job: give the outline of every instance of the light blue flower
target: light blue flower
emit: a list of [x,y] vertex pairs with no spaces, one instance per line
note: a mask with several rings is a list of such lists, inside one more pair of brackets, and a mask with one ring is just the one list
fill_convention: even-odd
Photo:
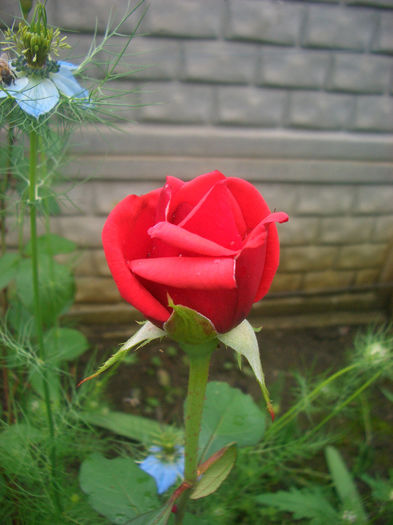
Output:
[[72,71],[76,69],[77,65],[62,61],[58,61],[59,70],[56,72],[50,72],[47,78],[39,78],[23,76],[17,78],[8,86],[0,86],[0,98],[9,96],[14,99],[23,111],[36,118],[48,112],[55,107],[60,98],[60,94],[70,98],[84,99],[88,102],[89,95],[88,90],[82,88],[73,75]]
[[140,468],[153,477],[156,482],[158,494],[162,494],[171,486],[175,483],[178,478],[183,478],[184,474],[184,448],[180,446],[175,446],[176,452],[170,456],[172,457],[165,458],[163,448],[158,446],[152,446],[149,450],[152,454],[146,457],[145,460],[140,463]]

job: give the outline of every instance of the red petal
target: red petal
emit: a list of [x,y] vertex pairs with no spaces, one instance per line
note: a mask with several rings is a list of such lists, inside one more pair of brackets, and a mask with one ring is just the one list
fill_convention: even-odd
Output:
[[126,261],[135,258],[144,257],[151,241],[146,231],[153,223],[160,190],[156,190],[141,197],[130,195],[120,202],[109,215],[105,223],[102,234],[103,245],[108,265],[122,297],[145,315],[160,322],[165,322],[170,314],[141,284],[130,271]]
[[160,196],[157,207],[156,218],[156,222],[163,221],[167,219],[167,215],[169,210],[170,202],[173,197],[185,184],[183,181],[174,177],[168,176],[165,184],[161,191]]
[[216,170],[212,172],[199,176],[189,182],[185,183],[183,187],[175,194],[171,200],[169,207],[167,218],[168,221],[175,224],[179,224],[216,183],[226,179],[223,174]]
[[245,180],[238,178],[227,178],[227,185],[239,205],[246,223],[250,232],[261,220],[271,213],[269,208],[262,196],[254,186]]
[[190,252],[196,255],[202,255],[214,257],[233,256],[237,254],[238,251],[230,250],[214,242],[204,238],[194,233],[188,231],[183,228],[167,222],[160,222],[148,230],[148,233],[152,239],[158,239],[184,252]]
[[207,290],[228,289],[236,288],[236,282],[234,277],[235,269],[235,261],[229,258],[177,257],[164,257],[160,258],[131,260],[128,267],[138,276],[150,281],[164,285],[178,288]]
[[276,212],[270,214],[261,221],[253,230],[250,234],[245,244],[244,248],[252,248],[257,247],[264,243],[267,235],[267,230],[270,224],[276,222],[282,223],[288,221],[288,215],[283,212]]
[[186,229],[203,237],[230,249],[235,250],[241,247],[243,240],[238,228],[233,211],[233,197],[226,185],[226,180],[215,184],[199,203],[198,203],[179,225]]

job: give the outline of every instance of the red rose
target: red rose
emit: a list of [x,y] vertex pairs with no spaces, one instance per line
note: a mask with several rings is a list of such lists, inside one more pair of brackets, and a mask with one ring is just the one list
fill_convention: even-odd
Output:
[[110,270],[123,298],[144,314],[147,318],[160,327],[170,317],[171,309],[168,305],[168,294],[174,303],[189,307],[210,319],[218,333],[225,333],[238,324],[247,316],[254,302],[258,301],[267,293],[278,266],[279,258],[279,242],[275,222],[283,222],[289,219],[285,212],[271,213],[263,198],[251,184],[239,178],[227,178],[217,170],[186,183],[174,177],[168,177],[164,187],[141,196],[131,195],[122,200],[108,216],[102,235],[104,250]]

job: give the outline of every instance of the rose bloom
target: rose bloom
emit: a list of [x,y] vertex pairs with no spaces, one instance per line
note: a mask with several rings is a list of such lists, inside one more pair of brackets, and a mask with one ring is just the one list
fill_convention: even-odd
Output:
[[227,178],[217,170],[186,183],[174,177],[168,177],[165,186],[141,196],[130,195],[120,202],[109,215],[103,229],[102,237],[105,254],[110,270],[123,298],[141,312],[152,322],[161,328],[171,315],[168,298],[174,303],[191,308],[210,319],[218,333],[225,333],[245,319],[253,304],[261,299],[268,291],[279,264],[279,242],[275,222],[285,222],[289,218],[284,212],[271,213],[260,193],[249,183],[239,178]]

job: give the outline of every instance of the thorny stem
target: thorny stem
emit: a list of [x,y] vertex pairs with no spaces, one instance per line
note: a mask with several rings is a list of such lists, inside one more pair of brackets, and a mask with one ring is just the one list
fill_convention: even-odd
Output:
[[[46,354],[44,345],[42,312],[40,295],[39,276],[38,248],[37,237],[37,210],[36,185],[38,146],[38,134],[33,130],[30,134],[30,152],[29,175],[30,234],[31,248],[32,270],[32,279],[34,299],[34,308],[36,329],[40,359],[42,363],[45,363]],[[51,478],[54,503],[58,512],[61,513],[62,509],[60,498],[59,490],[56,479],[57,473],[57,463],[55,439],[55,430],[49,389],[45,367],[43,367],[42,372],[44,399],[51,443],[50,453],[51,473]]]

